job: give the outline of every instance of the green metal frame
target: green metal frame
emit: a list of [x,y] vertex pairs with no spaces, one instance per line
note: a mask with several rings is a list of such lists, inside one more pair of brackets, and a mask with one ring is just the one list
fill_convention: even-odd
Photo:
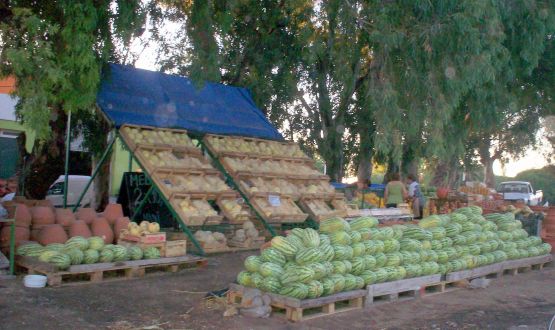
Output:
[[224,174],[226,180],[235,190],[239,192],[241,196],[247,204],[251,209],[258,219],[270,233],[272,237],[276,236],[276,232],[272,227],[254,207],[245,193],[241,190],[239,185],[229,173],[228,173],[219,160],[219,158],[214,155],[209,148],[207,148],[203,141],[202,137],[198,139],[198,140],[203,149],[207,152],[214,162],[217,168],[220,172]]
[[[182,230],[189,238],[197,250],[200,255],[204,256],[205,252],[196,239],[191,231],[185,223],[181,219],[169,201],[165,198],[163,194],[144,166],[141,163],[135,156],[133,152],[130,152],[132,159],[134,159],[141,168],[143,172],[151,182],[151,186],[147,192],[147,193],[135,211],[133,215],[134,220],[146,203],[148,197],[155,191],[157,192],[170,212],[174,218],[179,224]],[[127,150],[131,150],[125,141],[121,136],[117,130],[116,133],[116,138],[119,138],[122,143]]]

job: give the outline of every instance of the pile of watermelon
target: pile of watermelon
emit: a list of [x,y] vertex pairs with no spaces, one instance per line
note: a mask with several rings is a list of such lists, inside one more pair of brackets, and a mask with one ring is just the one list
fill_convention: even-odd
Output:
[[446,215],[434,215],[421,220],[418,225],[399,225],[377,228],[378,220],[372,217],[362,217],[349,222],[337,217],[321,222],[319,230],[294,228],[286,237],[278,236],[273,238],[270,246],[258,256],[249,256],[245,261],[245,270],[238,274],[237,281],[242,285],[299,299],[314,298],[339,292],[363,288],[367,285],[413,277],[453,272],[508,260],[548,254],[552,248],[537,237],[529,237],[512,213],[483,215],[480,207],[472,206],[459,209],[454,213]]
[[95,236],[88,238],[77,236],[71,238],[64,244],[54,243],[46,246],[36,243],[31,243],[19,246],[15,254],[24,256],[35,257],[41,261],[53,264],[61,270],[65,270],[72,265],[85,264],[89,264],[101,262],[113,262],[130,260],[151,259],[160,258],[160,253],[158,249],[154,247],[150,247],[143,250],[136,246],[126,247],[121,245],[105,244],[103,238]]

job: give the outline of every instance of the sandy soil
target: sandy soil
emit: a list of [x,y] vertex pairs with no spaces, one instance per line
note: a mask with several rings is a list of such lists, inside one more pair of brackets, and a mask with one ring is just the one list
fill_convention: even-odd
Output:
[[236,253],[211,257],[207,268],[181,271],[173,274],[164,273],[154,274],[141,279],[57,288],[29,289],[23,287],[21,278],[0,282],[0,329],[175,329],[402,329],[544,329],[555,314],[555,266],[514,276],[507,276],[494,280],[487,289],[464,289],[414,300],[382,305],[363,310],[347,312],[294,324],[277,317],[265,319],[255,319],[242,316],[222,317],[225,309],[224,299],[204,299],[207,292],[226,288],[234,279],[248,253]]

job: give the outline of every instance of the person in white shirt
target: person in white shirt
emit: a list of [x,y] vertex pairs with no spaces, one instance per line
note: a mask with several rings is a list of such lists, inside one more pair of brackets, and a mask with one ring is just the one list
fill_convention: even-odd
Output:
[[415,219],[422,219],[423,207],[425,202],[424,197],[420,189],[420,184],[416,181],[416,177],[412,174],[407,175],[408,191],[408,195],[412,202],[413,213]]

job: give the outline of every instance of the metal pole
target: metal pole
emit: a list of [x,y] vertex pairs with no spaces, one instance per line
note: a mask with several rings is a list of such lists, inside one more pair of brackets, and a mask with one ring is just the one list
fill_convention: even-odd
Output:
[[128,172],[132,172],[132,167],[133,159],[131,150],[126,150],[129,152],[128,167]]
[[94,170],[90,180],[88,182],[83,191],[79,197],[73,208],[73,212],[75,212],[79,206],[88,189],[92,183],[106,159],[111,150],[112,149],[116,139],[116,135],[114,137],[102,155],[99,162]]
[[70,151],[70,147],[71,119],[71,110],[68,114],[66,132],[66,146],[65,163],[65,167],[64,171],[65,175],[64,183],[63,200],[63,208],[65,209],[67,206],[67,198],[69,182],[68,183],[69,177],[69,161]]

